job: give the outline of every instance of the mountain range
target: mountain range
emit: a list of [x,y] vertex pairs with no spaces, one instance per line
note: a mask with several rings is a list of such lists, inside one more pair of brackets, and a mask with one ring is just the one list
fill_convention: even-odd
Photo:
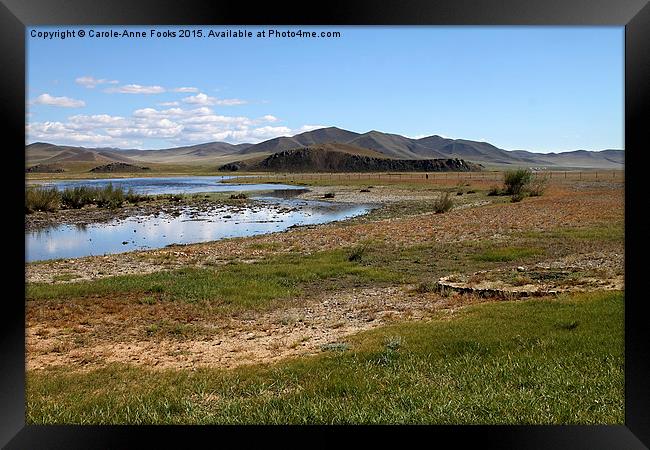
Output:
[[536,153],[523,150],[503,150],[489,143],[462,139],[454,139],[433,135],[417,139],[373,130],[365,133],[358,133],[334,127],[328,127],[302,133],[289,137],[278,137],[255,144],[231,144],[223,142],[215,142],[156,150],[75,147],[36,142],[26,146],[26,166],[38,164],[61,166],[83,163],[88,165],[118,162],[137,165],[145,163],[154,164],[221,165],[236,161],[259,160],[266,156],[285,151],[308,147],[318,148],[324,144],[335,144],[344,145],[347,152],[366,154],[371,151],[384,158],[409,160],[428,159],[459,159],[492,167],[536,167],[622,169],[624,164],[624,150],[609,149],[600,151],[579,150],[557,153]]

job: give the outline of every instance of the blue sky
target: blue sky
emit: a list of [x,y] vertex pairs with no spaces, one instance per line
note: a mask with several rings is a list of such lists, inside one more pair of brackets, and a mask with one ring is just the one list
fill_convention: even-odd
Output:
[[[94,27],[86,25],[67,29],[85,31],[87,36],[47,39],[31,36],[31,31],[55,31],[67,28],[47,27],[27,28],[27,143],[42,141],[69,145],[155,149],[214,141],[255,142],[325,126],[335,126],[358,132],[376,130],[414,137],[433,135],[486,141],[506,150],[523,149],[538,152],[624,148],[624,27],[255,27],[189,27],[203,32],[204,37],[179,38],[178,30],[185,27]],[[125,30],[150,32],[151,28],[177,31],[176,38],[89,38],[88,31]],[[270,28],[278,30],[339,31],[339,38],[257,38],[256,32]],[[253,38],[221,38],[205,36],[209,30],[220,31],[242,29],[253,32]]]

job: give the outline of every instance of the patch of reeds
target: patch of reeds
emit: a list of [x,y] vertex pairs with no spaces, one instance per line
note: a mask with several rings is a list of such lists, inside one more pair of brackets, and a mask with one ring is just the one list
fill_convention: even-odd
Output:
[[109,184],[104,187],[94,187],[82,186],[70,187],[60,191],[54,187],[31,187],[26,190],[26,194],[25,209],[27,214],[37,211],[54,211],[60,209],[79,209],[89,205],[95,205],[102,208],[116,208],[122,206],[125,201],[135,203],[145,200],[147,196],[134,193],[131,189],[125,194],[122,188]]
[[80,186],[64,189],[61,193],[61,202],[64,207],[72,209],[78,209],[91,204],[97,205],[99,207],[115,208],[121,206],[125,200],[124,192],[122,188],[114,188],[110,182],[106,187],[94,187]]
[[30,188],[26,190],[25,197],[25,212],[29,214],[38,211],[43,211],[47,212],[57,210],[60,206],[60,196],[58,190],[55,188],[42,188]]

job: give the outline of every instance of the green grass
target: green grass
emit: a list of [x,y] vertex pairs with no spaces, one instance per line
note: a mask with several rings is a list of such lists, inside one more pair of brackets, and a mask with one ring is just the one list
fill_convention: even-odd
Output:
[[[430,243],[404,247],[368,240],[351,249],[321,252],[306,256],[298,254],[276,256],[253,264],[235,262],[204,269],[190,268],[169,272],[111,277],[92,281],[81,281],[63,284],[48,284],[30,283],[27,287],[28,300],[53,299],[66,299],[94,296],[112,296],[130,293],[142,298],[154,293],[157,299],[165,300],[198,301],[206,300],[236,308],[251,308],[269,306],[274,300],[311,292],[315,286],[318,292],[328,289],[345,288],[380,282],[427,284],[452,273],[471,273],[481,270],[496,269],[512,263],[530,263],[542,259],[562,257],[580,251],[586,252],[618,247],[623,241],[623,226],[614,224],[582,229],[519,233],[512,235],[508,246],[500,247],[490,240],[474,242],[446,243]],[[273,251],[283,246],[279,243],[252,243],[251,248]],[[69,281],[69,277],[62,274],[56,281]],[[162,258],[159,264],[166,264]]]
[[55,281],[70,281],[78,277],[77,275],[70,273],[62,273],[55,275],[51,278]]
[[270,250],[268,251],[278,250],[282,248],[283,247],[282,243],[276,242],[254,242],[249,245],[249,248],[253,249],[262,250]]
[[34,301],[52,299],[62,300],[95,296],[117,296],[128,293],[143,296],[155,295],[162,300],[195,302],[207,300],[223,306],[237,309],[260,308],[270,306],[273,300],[288,298],[302,293],[310,284],[330,280],[346,280],[353,283],[392,282],[399,280],[400,276],[382,268],[365,266],[354,260],[350,260],[349,251],[338,250],[307,255],[285,255],[255,263],[230,263],[214,269],[185,268],[169,272],[160,272],[144,275],[124,275],[96,280],[62,284],[32,283],[27,286],[27,299]]
[[515,261],[528,262],[533,258],[544,256],[548,253],[547,249],[529,245],[526,239],[522,239],[515,247],[495,248],[493,242],[489,241],[446,243],[432,243],[420,244],[408,247],[395,246],[388,244],[366,244],[367,250],[361,263],[367,266],[384,269],[403,274],[403,282],[407,283],[420,284],[425,291],[435,284],[438,278],[453,273],[471,273],[481,270],[497,269]]
[[618,223],[614,224],[610,223],[582,228],[571,228],[561,229],[543,232],[532,231],[519,233],[519,235],[530,239],[559,240],[601,241],[613,241],[624,242],[624,223]]
[[537,424],[624,424],[624,321],[622,292],[584,294],[537,300],[483,304],[463,309],[450,318],[443,316],[429,322],[398,323],[358,335],[318,355],[296,359],[273,365],[242,368],[231,371],[213,369],[157,371],[115,364],[85,373],[72,373],[66,368],[27,372],[27,422],[31,424],[195,424],[322,423]]
[[472,257],[477,261],[496,262],[502,262],[513,261],[533,256],[539,255],[544,253],[543,249],[532,247],[522,247],[511,246],[507,247],[502,247],[490,248]]

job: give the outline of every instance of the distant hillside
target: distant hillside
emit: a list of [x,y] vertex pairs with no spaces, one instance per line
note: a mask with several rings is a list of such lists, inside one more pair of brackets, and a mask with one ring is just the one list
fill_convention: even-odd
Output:
[[265,158],[257,158],[225,164],[219,167],[219,171],[276,171],[299,172],[366,172],[389,171],[426,171],[430,172],[449,171],[462,171],[481,170],[482,166],[458,159],[398,159],[388,158],[378,152],[343,144],[326,144],[287,150],[275,153]]
[[57,163],[62,164],[74,162],[96,162],[100,163],[121,162],[132,163],[133,161],[125,154],[123,150],[115,149],[90,149],[82,147],[60,146],[44,143],[34,143],[26,147],[26,158],[28,163],[33,164],[50,164]]
[[591,168],[617,168],[622,169],[624,165],[625,155],[623,150],[617,150],[609,149],[596,152],[592,151],[580,150],[559,153],[539,154],[523,151],[517,151],[509,152],[525,156],[535,161],[539,164],[544,163],[549,166],[554,166],[554,165],[570,167]]
[[130,164],[147,163],[177,164],[190,163],[214,163],[218,158],[228,154],[236,154],[253,144],[243,144],[235,145],[222,142],[215,142],[174,148],[155,150],[122,149],[108,148],[92,148],[65,146],[59,146],[51,144],[38,142],[26,146],[26,159],[28,164],[90,162],[106,163],[121,162]]
[[236,145],[223,142],[211,142],[211,143],[157,150],[123,150],[125,155],[143,162],[158,163],[174,163],[197,162],[205,161],[209,163],[213,158],[231,154],[237,154],[253,144],[242,144]]
[[286,150],[302,147],[333,142],[340,143],[347,143],[360,135],[357,133],[333,127],[328,127],[298,134],[292,137],[281,137],[268,140],[258,144],[252,145],[242,151],[241,154],[266,153],[274,153]]
[[444,158],[448,157],[432,148],[428,147],[419,143],[415,140],[398,135],[379,132],[374,130],[367,133],[363,134],[348,142],[349,144],[374,150],[391,157],[412,159],[425,158]]
[[375,152],[386,158],[411,160],[424,159],[460,159],[495,167],[595,168],[600,169],[622,169],[624,165],[624,150],[587,151],[581,150],[567,152],[542,154],[521,150],[508,151],[497,147],[487,142],[446,138],[436,135],[416,139],[374,130],[362,134],[334,127],[327,127],[287,137],[279,137],[255,144],[234,144],[215,142],[157,150],[146,150],[60,146],[46,143],[34,143],[26,146],[26,161],[27,165],[46,164],[96,163],[103,164],[118,162],[130,164],[174,164],[219,165],[229,162],[246,160],[250,158],[263,157],[288,150],[329,144],[346,145]]

